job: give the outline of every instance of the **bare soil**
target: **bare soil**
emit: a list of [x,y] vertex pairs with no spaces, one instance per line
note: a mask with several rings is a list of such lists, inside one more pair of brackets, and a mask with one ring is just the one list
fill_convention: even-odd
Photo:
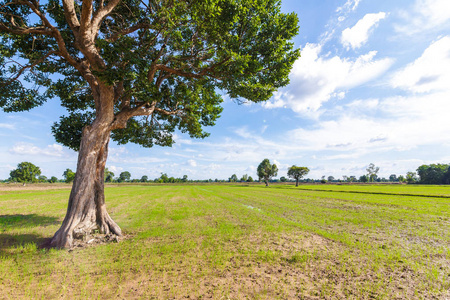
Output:
[[37,190],[42,190],[63,189],[69,189],[73,186],[71,184],[61,183],[53,183],[55,184],[48,183],[28,184],[24,185],[19,183],[6,183],[4,184],[0,184],[0,191],[16,191]]

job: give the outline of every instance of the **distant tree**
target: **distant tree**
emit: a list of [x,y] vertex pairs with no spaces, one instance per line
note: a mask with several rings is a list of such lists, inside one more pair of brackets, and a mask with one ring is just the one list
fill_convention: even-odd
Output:
[[333,182],[335,180],[334,176],[328,176],[328,180],[329,182]]
[[410,184],[417,182],[418,179],[417,176],[416,172],[407,172],[406,177],[406,181],[409,185]]
[[169,182],[169,178],[167,174],[165,173],[161,173],[160,179],[162,183],[167,183]]
[[49,180],[50,183],[56,183],[58,180],[58,178],[54,176],[52,176]]
[[240,182],[247,182],[248,178],[248,176],[249,175],[245,174],[241,177]]
[[183,182],[187,182],[188,180],[188,175],[183,175],[182,179],[180,180]]
[[145,182],[143,183],[148,182],[148,176],[145,175],[141,177],[140,182]]
[[48,182],[48,178],[46,176],[42,175],[41,174],[38,178],[38,182],[43,183]]
[[369,182],[371,182],[375,181],[377,177],[377,173],[379,172],[379,167],[377,167],[372,163],[370,163],[366,170],[368,173],[368,178]]
[[231,182],[237,182],[238,180],[238,178],[236,174],[233,174],[229,179],[228,181]]
[[360,175],[359,181],[365,183],[369,181],[368,176],[366,175],[362,175],[361,177]]
[[270,185],[269,184],[269,180],[273,177],[277,175],[278,169],[276,165],[270,163],[269,159],[264,159],[259,165],[257,169],[257,173],[259,177],[259,178],[264,180],[266,186]]
[[288,179],[286,177],[282,176],[281,178],[280,176],[280,181],[283,182],[287,182]]
[[398,179],[398,181],[402,183],[405,182],[406,182],[406,180],[404,176],[403,175],[399,175],[397,179]]
[[306,167],[298,167],[295,165],[294,165],[288,169],[288,174],[287,172],[288,177],[292,178],[296,180],[296,186],[298,186],[299,180],[304,176],[309,173],[310,170]]
[[114,179],[115,174],[107,168],[105,168],[104,173],[105,182],[112,182]]
[[39,179],[36,178],[41,174],[41,172],[40,168],[29,162],[22,162],[17,165],[17,169],[15,169],[10,172],[10,176],[12,180],[12,181],[16,181],[24,184],[30,182],[35,182]]
[[350,181],[348,182],[356,182],[357,181],[356,176],[349,176],[348,180]]
[[343,175],[343,181],[349,181],[349,177],[345,175]]
[[418,167],[417,172],[420,178],[420,183],[427,184],[440,184],[445,183],[446,179],[446,173],[447,173],[449,169],[449,165],[445,164],[432,164],[430,165],[422,165]]
[[131,176],[130,172],[126,171],[124,171],[120,173],[119,178],[119,182],[125,182],[130,181],[131,177]]
[[65,180],[66,183],[70,183],[74,180],[76,173],[74,172],[70,169],[66,169],[63,174],[63,176]]
[[247,180],[247,182],[253,182],[254,180],[250,175]]
[[398,179],[396,175],[397,174],[391,174],[389,177],[389,181],[394,182],[398,181]]

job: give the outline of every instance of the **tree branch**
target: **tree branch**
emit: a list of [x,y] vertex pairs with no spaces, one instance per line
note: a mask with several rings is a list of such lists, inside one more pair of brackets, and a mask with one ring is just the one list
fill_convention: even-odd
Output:
[[78,34],[78,30],[80,26],[80,23],[78,19],[75,11],[75,7],[74,5],[75,1],[71,0],[63,0],[63,5],[65,18],[68,23],[74,34]]
[[140,29],[149,29],[153,27],[149,25],[151,24],[140,23],[125,29],[121,31],[116,33],[109,38],[104,40],[107,40],[105,41],[112,43],[116,42],[119,38],[121,36],[129,34],[134,32]]
[[128,106],[121,109],[121,111],[116,115],[114,120],[111,126],[111,130],[126,128],[126,125],[129,119],[135,116],[147,116],[152,115],[155,110],[157,102],[153,101],[151,104],[144,102],[138,104],[138,106],[132,108]]
[[[92,31],[94,32],[98,32],[100,25],[100,24],[105,17],[117,6],[120,1],[121,0],[110,0],[106,6],[103,6],[98,9],[94,14],[91,22],[92,26]],[[66,0],[64,1],[68,1],[70,0]]]
[[82,4],[82,8],[80,22],[80,32],[81,36],[84,36],[88,34],[88,32],[91,27],[91,18],[93,10],[92,1],[93,0],[83,0]]
[[34,62],[34,63],[24,66],[18,71],[16,75],[4,83],[1,84],[4,85],[8,85],[19,78],[27,69],[31,69],[35,67],[37,65],[45,61],[45,59],[54,54],[59,54],[58,51],[53,51],[55,50],[47,52],[47,53],[43,56],[39,59]]

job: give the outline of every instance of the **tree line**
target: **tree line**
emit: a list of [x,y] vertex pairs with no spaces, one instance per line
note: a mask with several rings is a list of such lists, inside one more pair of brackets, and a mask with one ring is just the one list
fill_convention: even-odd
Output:
[[[130,171],[123,171],[116,178],[114,173],[106,168],[104,171],[104,181],[108,183],[138,182],[147,183],[174,183],[197,182],[252,182],[256,181],[263,182],[268,186],[270,182],[280,182],[295,181],[297,187],[300,182],[309,183],[346,182],[350,183],[355,182],[367,183],[374,182],[395,182],[413,184],[413,183],[424,184],[450,184],[450,164],[438,164],[422,165],[417,168],[417,172],[407,172],[405,176],[401,175],[392,174],[387,178],[377,176],[380,168],[371,163],[366,169],[367,174],[362,175],[358,178],[355,176],[348,176],[344,175],[341,179],[337,179],[332,176],[324,176],[320,179],[302,178],[310,172],[309,168],[294,165],[288,168],[287,177],[282,176],[278,179],[273,178],[278,175],[278,168],[275,164],[271,164],[269,159],[264,159],[259,165],[257,169],[257,174],[258,178],[256,180],[247,174],[243,174],[240,180],[236,174],[231,175],[227,180],[220,179],[194,180],[190,180],[187,175],[177,178],[161,172],[161,176],[151,180],[146,174],[139,178],[132,179]],[[17,165],[17,168],[10,172],[10,177],[2,182],[35,183],[52,183],[61,182],[70,183],[74,180],[76,173],[68,168],[64,172],[60,180],[55,176],[48,177],[41,174],[41,168],[29,162],[22,162]]]

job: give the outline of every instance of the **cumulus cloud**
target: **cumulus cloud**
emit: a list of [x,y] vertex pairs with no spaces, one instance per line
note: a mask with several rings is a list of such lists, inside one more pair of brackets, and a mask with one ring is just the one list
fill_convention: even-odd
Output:
[[406,22],[407,23],[395,26],[396,30],[402,34],[411,35],[421,32],[435,29],[450,25],[450,1],[446,0],[416,0],[411,11],[403,11],[401,15]]
[[435,93],[437,94],[405,97],[398,96],[381,99],[369,99],[369,105],[363,109],[361,104],[365,101],[358,100],[345,106],[344,112],[338,119],[322,122],[312,129],[296,129],[288,133],[293,144],[306,145],[303,150],[309,150],[318,153],[324,152],[329,155],[320,157],[322,159],[347,159],[365,155],[369,153],[380,153],[390,151],[406,151],[420,146],[438,144],[446,142],[450,133],[450,128],[445,124],[448,123],[447,113],[450,109],[450,104],[445,93]]
[[9,150],[10,153],[20,155],[34,155],[32,156],[40,155],[58,157],[62,157],[64,154],[64,150],[62,146],[57,144],[48,145],[48,146],[44,148],[40,148],[32,144],[28,143],[17,143],[11,148]]
[[392,59],[388,58],[376,59],[377,51],[372,51],[355,59],[343,58],[336,56],[331,57],[322,54],[322,46],[317,44],[307,44],[302,51],[302,57],[295,62],[290,76],[291,84],[287,87],[277,92],[272,100],[261,105],[266,108],[278,108],[282,107],[289,108],[298,113],[313,114],[319,110],[323,103],[334,97],[341,100],[345,95],[345,90],[358,86],[371,81],[375,79],[387,71],[393,63]]
[[109,166],[108,169],[108,170],[112,172],[117,176],[124,170],[122,167],[113,166]]
[[380,12],[375,14],[376,13],[367,14],[360,20],[356,24],[356,25],[351,28],[347,28],[342,32],[341,39],[341,44],[348,49],[352,48],[355,49],[359,48],[363,45],[368,41],[369,35],[382,19],[386,17],[386,12]]
[[445,36],[434,42],[426,49],[420,57],[413,62],[394,74],[391,80],[391,85],[396,88],[400,88],[409,91],[417,93],[434,92],[448,90],[450,93],[450,36]]

